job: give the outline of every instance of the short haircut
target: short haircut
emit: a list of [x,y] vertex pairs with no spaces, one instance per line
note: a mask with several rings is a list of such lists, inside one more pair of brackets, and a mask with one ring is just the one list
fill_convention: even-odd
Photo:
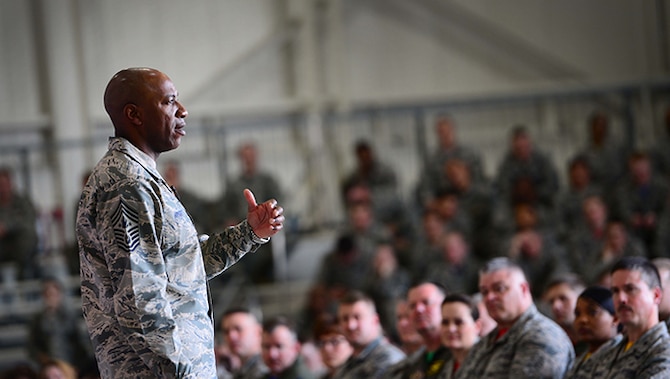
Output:
[[565,284],[572,290],[578,293],[584,290],[586,286],[582,279],[576,274],[569,272],[565,272],[567,273],[562,273],[555,276],[550,280],[546,286],[545,292],[552,288],[556,286]]
[[240,313],[247,314],[254,318],[254,320],[260,323],[262,320],[262,316],[258,314],[260,312],[256,312],[249,308],[244,306],[235,306],[229,308],[225,310],[221,318],[221,319],[226,318],[226,317],[236,313]]
[[444,306],[446,304],[457,303],[461,303],[469,307],[472,318],[476,321],[478,320],[480,315],[479,310],[477,304],[473,299],[473,298],[465,294],[459,293],[453,293],[446,296],[442,302],[441,306]]
[[438,282],[434,281],[426,280],[421,280],[411,284],[411,286],[408,291],[408,293],[413,289],[423,285],[428,284],[432,285],[438,289],[438,292],[442,295],[440,296],[445,296],[448,292],[446,287],[442,284]]
[[375,304],[371,297],[361,291],[357,290],[352,290],[347,292],[339,302],[340,305],[352,305],[359,302],[363,302],[367,304],[371,307],[374,312],[376,312]]
[[55,276],[50,276],[50,275],[42,278],[41,282],[42,286],[53,285],[61,292],[65,292],[66,289],[62,279],[58,278]]
[[527,282],[527,278],[522,268],[516,263],[507,257],[496,257],[484,263],[481,267],[479,271],[479,275],[489,274],[503,270],[507,270],[520,273]]
[[643,257],[623,257],[613,265],[609,274],[613,274],[617,271],[623,270],[634,271],[640,271],[642,280],[651,288],[656,288],[654,287],[662,288],[662,286],[659,273],[655,265],[649,260]]
[[295,326],[288,317],[282,315],[278,315],[266,320],[263,324],[263,333],[271,333],[279,327],[286,327],[290,332],[293,337],[298,341],[298,337]]

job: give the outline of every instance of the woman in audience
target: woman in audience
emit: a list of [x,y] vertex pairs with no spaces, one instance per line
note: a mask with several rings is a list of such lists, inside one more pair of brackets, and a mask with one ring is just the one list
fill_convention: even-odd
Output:
[[446,296],[442,303],[442,324],[441,331],[442,343],[452,352],[452,357],[450,361],[445,364],[444,368],[441,372],[440,379],[447,379],[454,378],[457,371],[468,355],[469,351],[479,339],[479,335],[481,327],[479,321],[479,314],[478,307],[469,296],[456,293]]
[[339,367],[346,362],[353,352],[353,348],[340,330],[336,318],[328,314],[323,314],[316,322],[314,333],[315,340],[320,352],[323,364],[326,366],[326,372],[321,379],[326,379],[333,378]]
[[588,345],[588,350],[577,358],[572,368],[565,377],[566,379],[591,378],[591,372],[600,356],[610,348],[617,345],[622,337],[617,330],[617,323],[611,291],[605,287],[593,286],[584,290],[578,298],[575,311],[574,327],[580,339]]

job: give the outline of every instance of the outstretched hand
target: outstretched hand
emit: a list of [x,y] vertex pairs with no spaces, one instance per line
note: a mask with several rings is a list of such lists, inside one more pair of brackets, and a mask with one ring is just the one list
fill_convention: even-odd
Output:
[[269,238],[283,228],[284,217],[283,214],[283,208],[278,205],[276,200],[272,199],[260,204],[257,204],[254,194],[248,189],[244,189],[244,195],[248,205],[247,222],[257,236],[263,238]]

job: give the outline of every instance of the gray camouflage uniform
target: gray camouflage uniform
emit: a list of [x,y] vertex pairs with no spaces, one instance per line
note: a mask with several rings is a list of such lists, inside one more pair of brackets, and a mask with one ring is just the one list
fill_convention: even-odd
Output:
[[555,323],[540,313],[535,305],[531,305],[505,334],[497,340],[498,328],[495,329],[474,346],[462,366],[456,373],[456,378],[485,378],[489,379],[508,378],[548,378],[561,379],[570,367],[574,359],[574,352],[571,341],[562,329]]
[[629,339],[624,338],[599,358],[592,372],[592,378],[615,379],[632,379],[643,378],[647,379],[656,378],[670,378],[670,336],[664,322],[660,322],[644,334],[628,350],[624,350]]
[[257,238],[246,221],[208,238],[199,237],[188,214],[157,170],[155,161],[124,139],[111,137],[108,151],[93,171],[82,193],[77,218],[77,233],[80,249],[82,306],[95,351],[102,378],[217,378],[214,353],[214,334],[207,280],[217,275],[268,239]]
[[261,354],[257,354],[249,359],[239,370],[233,373],[233,379],[255,379],[263,376],[269,372],[269,370],[262,360]]
[[359,379],[364,378],[368,379],[383,378],[386,371],[393,365],[403,360],[406,356],[402,351],[390,343],[381,336],[366,346],[357,356],[351,356],[337,372],[334,379]]
[[619,334],[612,339],[608,341],[601,346],[587,358],[586,352],[575,360],[575,363],[566,376],[565,379],[593,379],[592,372],[602,357],[612,348],[616,348],[623,338],[622,335]]

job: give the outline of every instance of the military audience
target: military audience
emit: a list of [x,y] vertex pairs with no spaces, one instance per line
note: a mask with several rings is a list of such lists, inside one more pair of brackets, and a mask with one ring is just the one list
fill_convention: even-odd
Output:
[[[637,151],[610,136],[608,114],[595,111],[586,121],[588,140],[566,163],[566,187],[561,188],[555,163],[523,124],[512,128],[508,148],[490,179],[484,172],[480,152],[459,142],[456,119],[443,113],[435,117],[435,148],[425,156],[411,201],[403,202],[395,169],[377,155],[373,140],[359,140],[353,148],[355,167],[339,181],[345,221],[317,269],[316,279],[303,318],[275,317],[263,322],[261,315],[245,307],[230,307],[220,316],[221,344],[219,379],[308,378],[661,378],[670,377],[670,218],[668,137],[647,151]],[[284,195],[276,180],[259,168],[257,147],[248,140],[237,149],[241,171],[220,199],[210,203],[198,197],[180,177],[177,163],[168,162],[164,174],[204,233],[231,224],[245,212],[231,207],[230,196],[250,186],[262,199]],[[32,260],[36,253],[35,210],[29,200],[13,189],[11,170],[3,167],[0,172],[0,274],[4,278],[29,278],[42,275]],[[45,308],[31,323],[29,349],[35,360],[34,369],[54,367],[55,360],[85,373],[87,352],[75,353],[68,339],[77,338],[73,315],[50,303],[46,295],[63,290],[57,282],[45,281]],[[272,281],[271,252],[260,252],[241,269],[253,285]],[[316,345],[323,369],[315,372],[308,367],[301,346],[307,342]],[[665,128],[670,137],[670,107]],[[210,209],[225,210],[212,217]]]

